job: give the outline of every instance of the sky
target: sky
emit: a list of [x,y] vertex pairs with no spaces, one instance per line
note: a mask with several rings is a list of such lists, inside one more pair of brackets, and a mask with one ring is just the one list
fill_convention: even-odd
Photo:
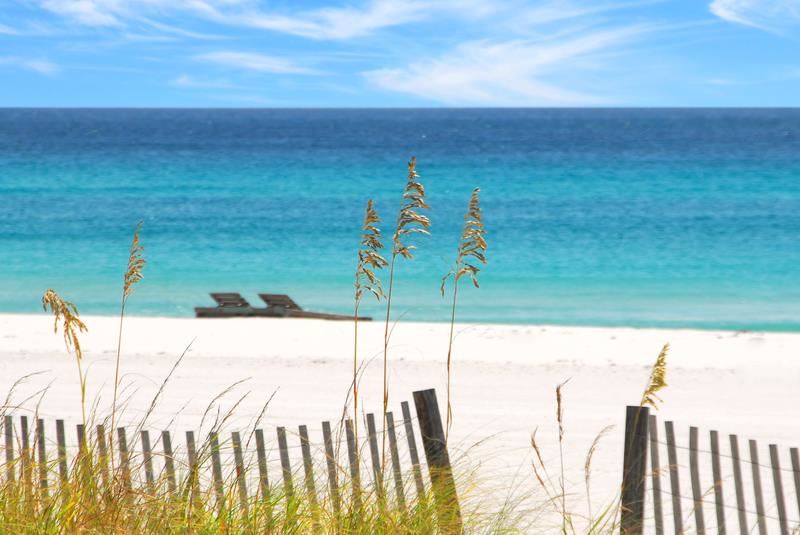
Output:
[[800,106],[800,0],[177,0],[0,0],[0,106],[63,107],[451,107]]

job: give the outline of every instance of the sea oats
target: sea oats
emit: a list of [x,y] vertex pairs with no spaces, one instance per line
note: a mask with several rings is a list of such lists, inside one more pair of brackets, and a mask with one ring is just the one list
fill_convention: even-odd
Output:
[[667,386],[666,379],[667,362],[666,360],[669,349],[669,343],[666,343],[659,354],[653,367],[648,382],[641,399],[640,406],[650,406],[657,410],[657,403],[662,401],[657,395],[658,392]]
[[486,264],[486,255],[487,243],[485,239],[485,228],[482,218],[482,210],[480,206],[480,188],[475,188],[472,193],[464,219],[464,223],[454,267],[443,277],[440,290],[444,297],[447,282],[452,276],[454,284],[447,362],[447,434],[452,422],[451,389],[451,374],[452,352],[456,308],[457,304],[459,280],[464,276],[468,276],[475,287],[479,287],[478,276],[480,269],[476,265],[477,263]]
[[381,282],[374,272],[385,267],[389,264],[380,253],[383,246],[381,239],[381,231],[376,225],[380,222],[380,218],[371,198],[367,204],[362,225],[362,232],[355,278],[354,332],[353,377],[352,390],[353,388],[354,434],[358,438],[358,319],[359,307],[365,290],[369,292],[379,301],[383,298],[384,294]]

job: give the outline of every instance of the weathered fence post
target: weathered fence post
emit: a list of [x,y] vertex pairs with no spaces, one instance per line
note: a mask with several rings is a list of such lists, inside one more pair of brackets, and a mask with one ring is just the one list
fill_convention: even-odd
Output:
[[285,498],[287,502],[287,506],[291,505],[291,501],[294,493],[293,487],[292,472],[289,456],[288,446],[285,427],[278,427],[277,430],[278,443],[283,476]]
[[770,444],[769,447],[773,477],[774,488],[779,520],[781,535],[789,535],[789,530],[782,482],[778,448],[776,444]]
[[221,514],[225,509],[225,496],[222,472],[219,440],[217,432],[211,431],[209,434],[209,442],[212,465],[212,476],[217,502],[217,507]]
[[694,518],[696,531],[698,535],[705,535],[705,525],[703,509],[703,492],[700,481],[698,453],[698,427],[690,427],[690,447],[689,451],[690,461],[690,477],[692,489]]
[[152,457],[152,452],[150,440],[149,431],[145,430],[141,430],[140,435],[142,445],[143,461],[145,473],[145,478],[148,490],[152,493],[155,489],[154,471]]
[[127,444],[126,431],[124,427],[120,427],[117,429],[119,445],[120,467],[124,487],[126,491],[131,491],[130,453]]
[[340,497],[338,483],[336,461],[332,440],[331,426],[329,421],[323,421],[322,427],[327,466],[329,487],[331,496],[331,501],[336,515],[340,514]]
[[345,423],[347,445],[352,489],[352,498],[353,508],[360,509],[361,505],[361,499],[360,466],[358,446],[354,432],[353,420],[347,419]]
[[386,413],[387,428],[390,446],[390,451],[395,487],[395,491],[398,507],[402,510],[406,509],[406,504],[404,490],[398,447],[397,443],[393,413],[390,411]]
[[719,439],[717,431],[712,430],[710,433],[710,442],[712,461],[712,473],[714,481],[714,488],[717,528],[718,534],[726,534],[726,522],[724,508],[723,478],[722,480],[719,446]]
[[170,495],[174,496],[177,489],[177,484],[175,472],[173,453],[170,434],[166,429],[162,433],[162,447],[164,455],[164,467],[167,477],[168,488]]
[[240,505],[245,516],[249,515],[249,509],[248,504],[249,500],[246,482],[246,477],[241,440],[239,432],[232,432],[231,438],[234,457],[236,479],[239,493]]
[[44,496],[48,496],[48,470],[45,439],[45,427],[43,419],[36,419],[36,440],[38,453],[39,485],[40,490]]
[[745,499],[744,494],[744,487],[742,479],[740,456],[737,435],[731,434],[729,437],[736,496],[738,521],[740,530],[740,535],[748,535],[749,531],[747,523]]
[[431,480],[440,531],[444,533],[460,533],[463,527],[459,503],[440,413],[435,390],[414,391],[413,396]]
[[383,481],[382,462],[380,456],[380,452],[378,447],[376,426],[374,418],[374,414],[370,413],[366,415],[367,421],[368,439],[371,455],[374,485],[379,508],[384,508],[385,504],[384,482]]
[[790,453],[795,491],[796,499],[799,513],[800,511],[800,455],[797,448],[791,448]]
[[14,435],[13,420],[12,416],[6,415],[4,418],[5,452],[6,468],[6,473],[7,481],[10,482],[14,481],[15,477],[14,464],[13,465],[14,457]]
[[63,488],[67,488],[63,485],[68,481],[68,467],[66,445],[65,429],[64,420],[58,418],[56,422],[57,446],[59,473]]
[[416,486],[418,502],[423,505],[426,497],[424,484],[422,474],[411,417],[410,410],[408,402],[404,401],[401,404],[405,430],[409,448],[409,454],[412,465],[412,470]]
[[648,424],[650,448],[652,493],[653,495],[654,517],[655,531],[656,535],[664,535],[661,480],[661,470],[659,454],[658,433],[658,421],[656,415],[650,415],[648,419]]
[[665,421],[665,429],[670,477],[670,489],[672,497],[672,503],[674,531],[677,534],[683,533],[682,509],[680,499],[680,483],[677,457],[676,442],[673,421]]
[[760,474],[757,442],[754,439],[749,441],[751,465],[757,516],[757,522],[760,535],[767,535],[767,530],[765,514],[765,509]]
[[[259,486],[262,499],[267,499],[269,495],[269,485],[267,467],[266,453],[264,435],[262,429],[256,429],[255,434],[257,455],[257,459],[259,475]],[[267,509],[271,512],[271,507]]]
[[298,429],[301,445],[301,454],[303,459],[304,475],[304,481],[314,523],[315,529],[319,522],[319,513],[315,480],[313,470],[313,463],[311,455],[308,430],[306,425],[300,425]]
[[644,515],[646,480],[646,466],[648,446],[648,426],[649,408],[637,406],[627,406],[626,413],[625,440],[623,462],[623,480],[621,494],[621,510],[620,531],[621,535],[641,535],[644,531]]

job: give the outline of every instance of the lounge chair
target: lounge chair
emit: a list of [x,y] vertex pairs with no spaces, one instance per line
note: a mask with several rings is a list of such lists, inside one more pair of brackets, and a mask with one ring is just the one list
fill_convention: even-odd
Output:
[[200,318],[249,317],[256,315],[255,309],[238,293],[211,293],[210,295],[217,304],[217,307],[195,307],[196,317]]
[[[257,315],[265,317],[280,317],[305,318],[335,320],[353,320],[353,316],[337,314],[305,311],[293,300],[288,295],[282,294],[272,294],[260,293],[259,296],[268,306],[263,309],[256,309]],[[371,317],[359,317],[358,319],[362,321],[370,321]]]

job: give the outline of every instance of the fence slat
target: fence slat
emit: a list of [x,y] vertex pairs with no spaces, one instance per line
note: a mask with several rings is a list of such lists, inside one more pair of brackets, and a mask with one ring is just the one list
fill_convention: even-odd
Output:
[[405,431],[409,447],[409,454],[412,466],[412,471],[417,492],[417,498],[420,503],[424,503],[426,497],[420,462],[415,437],[410,410],[409,403],[405,401],[401,403]]
[[79,452],[83,453],[85,451],[86,441],[85,426],[82,424],[76,424],[76,431],[78,442]]
[[406,504],[403,481],[396,435],[393,413],[390,411],[386,413],[387,427],[390,449],[390,454],[395,485],[395,491],[398,508],[402,510],[406,509]]
[[[263,430],[257,429],[255,432],[257,455],[257,461],[259,473],[259,482],[262,499],[268,498],[269,494],[269,485],[267,467],[266,451]],[[268,511],[272,509],[269,507]]]
[[650,446],[651,474],[651,483],[653,499],[654,519],[654,524],[657,535],[664,535],[664,530],[661,481],[660,473],[661,471],[659,455],[658,428],[657,416],[653,415],[649,415],[648,420]]
[[747,525],[746,510],[746,506],[744,492],[744,487],[742,477],[740,456],[737,435],[729,435],[731,455],[733,470],[737,508],[737,514],[740,531],[740,535],[749,535],[749,530]]
[[782,535],[789,535],[789,531],[786,510],[781,474],[778,447],[774,444],[770,444],[769,447],[773,478],[775,496],[778,512],[780,530]]
[[129,452],[127,442],[126,431],[124,427],[119,427],[117,430],[119,446],[118,444],[120,459],[120,468],[122,472],[123,484],[127,490],[131,490],[130,452]]
[[142,430],[140,434],[142,445],[143,459],[146,483],[151,493],[154,488],[154,475],[151,446],[149,432],[146,430]]
[[310,449],[310,445],[307,427],[306,425],[300,425],[298,429],[301,445],[301,452],[303,460],[306,491],[310,504],[315,527],[318,524],[319,514],[313,467]]
[[30,456],[29,431],[27,416],[22,415],[20,418],[21,441],[20,458],[22,465],[21,469],[22,473],[22,478],[26,487],[29,488],[32,484],[32,480]]
[[385,498],[381,458],[378,446],[376,428],[374,414],[368,412],[367,417],[368,438],[371,455],[375,490],[378,499],[379,507],[383,507]]
[[96,429],[99,457],[98,461],[101,469],[101,481],[104,489],[108,491],[110,487],[109,481],[108,462],[108,453],[106,439],[105,429],[103,424],[98,424]]
[[48,468],[46,450],[44,419],[36,419],[36,439],[38,454],[39,484],[40,489],[44,496],[48,496]]
[[212,473],[213,481],[217,502],[217,506],[220,511],[223,511],[225,507],[225,501],[220,453],[220,446],[217,432],[213,431],[209,433],[209,441],[212,464]]
[[463,529],[460,509],[448,451],[436,394],[434,388],[423,391],[415,391],[413,395],[430,476],[436,505],[438,522],[441,531],[445,533],[461,533]]
[[751,465],[757,515],[757,522],[760,535],[767,535],[767,529],[765,517],[765,509],[760,474],[757,442],[750,439],[749,444]]
[[695,528],[698,535],[705,535],[705,525],[703,509],[703,493],[700,481],[698,450],[698,427],[690,427],[690,443],[689,447],[690,463],[690,475],[692,490],[693,502],[693,509],[695,521]]
[[353,505],[354,509],[360,509],[361,505],[361,494],[360,465],[358,451],[358,445],[355,438],[353,421],[348,418],[345,422],[346,437],[347,439],[348,459],[349,463],[351,480]]
[[681,504],[680,499],[680,486],[679,475],[674,426],[673,421],[665,421],[665,431],[667,446],[672,502],[674,530],[675,534],[678,535],[683,533],[683,521]]
[[332,440],[331,426],[329,420],[322,422],[322,428],[326,457],[326,461],[329,486],[331,496],[331,500],[336,516],[340,511],[340,497],[338,483],[335,455]]
[[234,456],[235,470],[238,489],[240,501],[240,505],[246,517],[249,513],[249,506],[248,508],[249,497],[246,484],[246,477],[241,440],[239,432],[232,432],[231,437]]
[[15,480],[14,459],[14,436],[13,417],[7,414],[4,418],[5,453],[6,467],[6,477],[8,482],[12,482]]
[[626,415],[623,463],[623,480],[621,494],[621,506],[620,529],[621,535],[641,535],[644,531],[644,517],[646,481],[646,466],[648,439],[648,424],[649,408],[640,406],[627,406]]
[[710,430],[710,443],[712,463],[712,473],[713,477],[717,527],[718,535],[726,535],[726,522],[724,508],[723,479],[722,480],[721,469],[718,432],[714,430]]
[[799,516],[800,516],[800,455],[797,448],[791,448],[790,452],[792,467],[794,484]]
[[288,501],[292,497],[294,492],[293,487],[292,474],[287,441],[286,432],[284,427],[277,427],[277,433],[283,477],[285,495]]
[[187,456],[189,472],[187,483],[188,483],[183,491],[184,494],[190,496],[190,505],[193,506],[195,497],[195,491],[199,481],[199,461],[198,457],[195,437],[193,431],[185,431],[186,440]]
[[166,473],[169,493],[174,496],[177,490],[177,484],[175,471],[173,451],[171,441],[171,437],[169,431],[164,430],[162,433],[162,447],[164,455],[164,468]]
[[68,479],[68,468],[66,447],[65,428],[64,420],[58,418],[56,421],[57,451],[59,470],[60,479],[62,483],[66,483]]

